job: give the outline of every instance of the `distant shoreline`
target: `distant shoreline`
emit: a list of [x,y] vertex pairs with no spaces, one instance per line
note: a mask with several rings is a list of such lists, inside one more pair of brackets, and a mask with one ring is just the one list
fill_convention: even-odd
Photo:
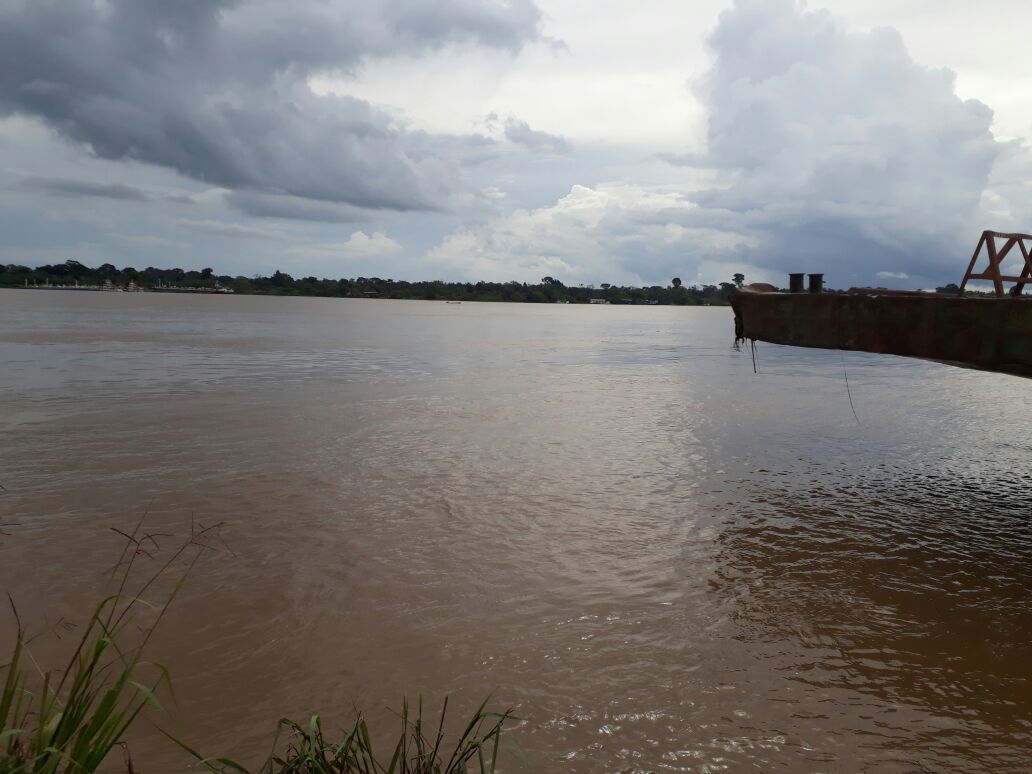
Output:
[[[399,297],[372,295],[368,296],[360,295],[322,295],[306,293],[289,293],[258,291],[239,293],[231,290],[224,292],[195,288],[142,288],[132,291],[116,288],[112,292],[154,293],[165,295],[192,295],[213,296],[224,295],[291,298],[340,298],[374,300],[433,301],[452,304],[471,303],[551,303],[559,305],[618,305],[657,306],[703,306],[730,307],[728,301],[718,301],[696,304],[691,302],[686,304],[647,302],[606,302],[556,301],[552,302],[542,301],[493,299],[487,298],[474,298],[458,300],[443,298],[428,299],[411,296]],[[44,286],[22,286],[0,285],[0,290],[18,290],[63,291],[67,293],[84,292],[94,293],[101,292],[111,292],[109,289],[92,287]]]
[[178,294],[235,295],[266,295],[347,298],[433,300],[443,301],[623,305],[725,306],[738,285],[730,281],[717,285],[685,286],[675,277],[669,285],[619,286],[604,283],[599,287],[588,285],[568,286],[558,279],[546,276],[537,284],[515,282],[482,282],[410,281],[364,277],[333,279],[310,277],[298,278],[276,270],[271,276],[243,276],[215,275],[212,269],[193,270],[148,268],[140,270],[129,267],[119,269],[109,263],[93,268],[76,261],[33,268],[12,264],[0,267],[0,288],[46,290],[59,290],[67,292],[160,292]]

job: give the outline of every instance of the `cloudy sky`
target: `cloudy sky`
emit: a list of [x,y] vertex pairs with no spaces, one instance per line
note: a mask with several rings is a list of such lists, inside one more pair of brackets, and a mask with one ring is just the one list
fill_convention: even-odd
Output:
[[296,276],[535,281],[548,274],[569,284],[717,282],[740,270],[751,280],[783,281],[787,271],[824,271],[831,286],[927,287],[960,279],[981,229],[1031,230],[1032,63],[1024,48],[1032,10],[1023,0],[972,3],[968,0],[635,0],[292,0],[0,0],[0,263],[40,264],[73,258],[88,263],[213,269],[235,275],[285,271]]

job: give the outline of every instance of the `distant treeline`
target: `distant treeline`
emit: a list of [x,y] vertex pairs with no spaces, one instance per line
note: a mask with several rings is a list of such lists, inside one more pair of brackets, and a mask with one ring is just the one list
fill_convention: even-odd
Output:
[[745,279],[739,274],[734,276],[734,281],[688,288],[676,276],[668,286],[624,287],[603,283],[599,286],[568,286],[553,277],[545,277],[537,284],[514,282],[447,282],[439,280],[412,282],[372,277],[333,280],[311,276],[300,278],[278,271],[270,276],[243,276],[215,275],[211,268],[194,271],[150,267],[140,270],[130,267],[119,269],[108,262],[94,269],[73,259],[62,263],[31,268],[18,265],[0,266],[0,287],[22,287],[35,284],[74,284],[101,285],[108,281],[121,288],[131,283],[146,289],[159,286],[213,288],[217,285],[245,294],[438,300],[552,303],[563,301],[571,303],[588,303],[592,300],[605,300],[612,304],[727,305],[729,296]]

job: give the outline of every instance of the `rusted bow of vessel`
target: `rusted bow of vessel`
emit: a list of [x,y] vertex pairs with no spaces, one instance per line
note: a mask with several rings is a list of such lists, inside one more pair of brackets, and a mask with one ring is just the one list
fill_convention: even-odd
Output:
[[[748,339],[797,346],[869,352],[914,357],[985,370],[1032,376],[1032,301],[1021,294],[1027,284],[1032,284],[1032,234],[983,231],[956,294],[853,288],[846,292],[823,292],[823,274],[810,274],[808,292],[803,291],[803,273],[790,274],[789,293],[780,292],[771,285],[749,285],[732,295],[730,301],[734,310],[736,342]],[[992,282],[993,294],[963,295],[969,280]],[[1002,273],[1007,254],[1019,254],[1022,266],[1017,274]]]
[[978,297],[860,288],[853,288],[846,292],[782,292],[748,285],[729,299],[735,315],[736,340],[753,340],[796,346],[881,353],[933,360],[973,368],[1032,377],[1032,300],[1027,297]]

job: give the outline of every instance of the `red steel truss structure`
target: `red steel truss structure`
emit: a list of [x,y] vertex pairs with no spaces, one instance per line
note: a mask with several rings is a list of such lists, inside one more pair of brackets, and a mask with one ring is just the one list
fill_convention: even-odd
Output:
[[[982,233],[960,287],[962,292],[969,280],[988,280],[993,282],[996,297],[1005,297],[1004,282],[1015,283],[1010,292],[1015,296],[1020,295],[1025,285],[1032,281],[1032,258],[1025,240],[1032,240],[1032,235],[1019,233],[1000,233],[987,230]],[[1024,260],[1024,266],[1019,276],[1001,274],[1000,265],[1016,244],[1019,248]],[[981,273],[974,273],[975,268],[984,245],[989,265]],[[997,247],[997,239],[1004,240],[1002,247]]]

